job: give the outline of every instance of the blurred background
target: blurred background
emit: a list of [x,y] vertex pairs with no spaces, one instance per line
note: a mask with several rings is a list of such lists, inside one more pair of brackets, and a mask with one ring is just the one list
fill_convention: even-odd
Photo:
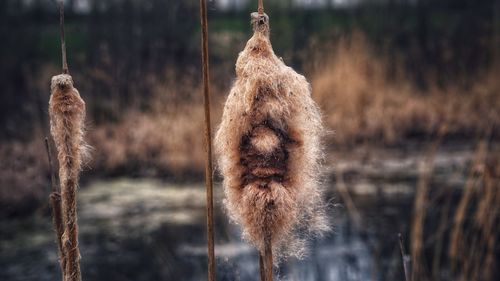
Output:
[[[276,54],[311,82],[314,99],[322,109],[329,133],[325,141],[325,191],[334,231],[322,239],[311,241],[310,254],[302,261],[288,260],[275,269],[280,280],[322,281],[331,280],[404,280],[403,261],[410,257],[412,280],[498,280],[500,264],[500,0],[269,0],[264,2],[271,25],[271,39]],[[87,142],[93,147],[92,158],[82,173],[79,200],[80,243],[83,280],[204,280],[206,275],[205,194],[203,183],[203,104],[201,91],[199,5],[197,0],[66,0],[66,37],[70,72],[87,106]],[[50,173],[43,139],[49,135],[48,106],[50,77],[61,72],[58,7],[55,0],[1,0],[0,5],[0,251],[0,280],[58,280],[60,274],[48,203]],[[210,61],[213,127],[219,123],[224,100],[235,77],[234,62],[251,34],[249,13],[256,10],[257,1],[239,0],[209,0]],[[219,175],[215,187],[217,280],[258,280],[258,253],[240,238],[239,228],[229,222],[223,210]]]

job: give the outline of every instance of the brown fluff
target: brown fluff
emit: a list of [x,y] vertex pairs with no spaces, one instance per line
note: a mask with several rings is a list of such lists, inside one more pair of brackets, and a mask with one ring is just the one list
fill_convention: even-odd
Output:
[[64,229],[62,239],[65,260],[65,281],[81,281],[80,264],[80,255],[78,245],[78,232],[76,206],[76,195],[80,170],[82,165],[82,159],[86,151],[84,141],[83,142],[85,111],[85,103],[81,98],[78,91],[73,86],[73,82],[71,76],[63,74],[52,77],[51,85],[51,95],[49,103],[49,109],[51,132],[58,152],[59,170],[59,175],[61,187],[61,195]]
[[225,103],[222,120],[215,138],[215,146],[219,161],[219,167],[224,177],[225,205],[232,220],[242,226],[244,238],[251,242],[262,252],[264,248],[264,237],[271,237],[273,246],[283,256],[291,255],[301,257],[304,253],[304,243],[311,234],[320,234],[329,229],[322,200],[322,193],[319,182],[322,153],[320,141],[324,130],[319,109],[311,97],[310,85],[303,76],[298,74],[275,55],[270,42],[268,17],[252,13],[252,24],[254,32],[236,61],[236,80]]

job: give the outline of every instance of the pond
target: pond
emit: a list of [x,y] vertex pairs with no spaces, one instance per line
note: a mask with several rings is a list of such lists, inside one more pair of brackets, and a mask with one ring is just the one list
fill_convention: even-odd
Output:
[[[202,184],[179,184],[150,179],[115,178],[90,181],[79,192],[80,245],[82,257],[82,274],[84,280],[182,280],[195,281],[206,280],[205,190]],[[398,234],[402,232],[404,239],[408,237],[412,213],[415,186],[419,176],[418,168],[423,156],[419,153],[394,153],[385,151],[370,156],[368,162],[363,154],[336,155],[336,163],[328,174],[332,176],[326,180],[329,211],[334,230],[325,237],[311,242],[309,255],[303,260],[288,260],[275,269],[277,280],[323,281],[376,280],[404,280]],[[0,280],[60,280],[60,272],[58,267],[56,246],[49,216],[43,211],[28,218],[0,221]],[[216,270],[217,280],[258,280],[258,254],[250,245],[241,240],[238,226],[231,224],[223,212],[221,186],[215,185]],[[467,150],[451,150],[440,151],[436,158],[436,168],[430,184],[434,186],[458,187],[464,183],[464,168],[470,160],[472,152]],[[353,205],[345,207],[346,194],[337,192],[340,183],[348,189]]]

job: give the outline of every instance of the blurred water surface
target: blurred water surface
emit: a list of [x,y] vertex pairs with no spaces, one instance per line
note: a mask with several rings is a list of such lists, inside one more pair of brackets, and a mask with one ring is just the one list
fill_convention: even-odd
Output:
[[[82,256],[82,269],[84,280],[202,280],[206,279],[205,193],[203,184],[175,184],[152,179],[121,178],[92,181],[82,188],[79,195],[80,244]],[[351,280],[403,280],[403,276],[398,239],[399,231],[407,238],[413,203],[413,193],[418,176],[417,167],[422,155],[386,152],[375,155],[371,161],[360,166],[363,160],[351,154],[347,163],[339,153],[336,169],[344,171],[342,178],[343,183],[348,186],[361,221],[352,220],[355,216],[342,205],[343,197],[332,188],[338,185],[339,173],[332,172],[331,182],[327,196],[330,203],[330,216],[335,230],[323,239],[312,241],[310,254],[302,261],[292,259],[281,264],[276,270],[280,280],[322,281]],[[41,212],[30,218],[0,221],[0,280],[58,280],[60,277],[53,234],[49,218]],[[222,209],[222,189],[218,184],[215,188],[217,280],[258,280],[258,256],[256,251],[240,238],[239,227],[229,223]],[[463,167],[470,157],[470,151],[447,149],[437,154],[435,174],[430,186],[460,186],[463,181]]]

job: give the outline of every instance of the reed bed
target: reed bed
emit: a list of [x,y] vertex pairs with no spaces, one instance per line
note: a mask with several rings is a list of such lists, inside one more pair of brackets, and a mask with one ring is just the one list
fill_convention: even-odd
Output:
[[[419,141],[436,134],[444,120],[443,116],[447,116],[448,131],[447,136],[465,142],[474,140],[488,120],[499,120],[500,104],[498,97],[500,90],[499,65],[492,65],[466,87],[456,81],[440,86],[429,80],[429,88],[425,90],[419,89],[406,76],[404,70],[397,71],[398,77],[387,77],[390,67],[402,68],[396,59],[394,65],[382,54],[378,53],[362,33],[358,32],[351,36],[341,38],[338,42],[312,46],[304,55],[309,59],[303,70],[310,79],[313,97],[322,110],[325,128],[335,131],[327,139],[331,149],[341,149],[353,147],[362,142],[378,145],[404,145],[409,139]],[[169,68],[156,79],[148,79],[148,86],[154,92],[145,105],[136,104],[128,108],[116,105],[123,117],[102,122],[95,121],[106,117],[99,109],[110,100],[88,100],[89,111],[94,122],[88,134],[88,141],[97,151],[92,163],[94,173],[110,175],[126,172],[143,175],[172,175],[183,177],[202,174],[204,170],[203,154],[199,132],[203,130],[203,110],[201,99],[193,94],[200,91],[199,80],[189,74],[180,74]],[[21,206],[21,197],[41,202],[44,195],[40,188],[46,185],[43,175],[49,175],[41,141],[45,135],[39,131],[34,133],[32,141],[13,140],[0,144],[0,156],[6,163],[19,163],[14,166],[5,164],[0,176],[1,185],[0,200],[5,205],[16,200]],[[220,120],[224,98],[221,94],[228,91],[227,82],[217,83],[233,75],[221,68],[212,65],[213,83],[211,91],[214,95],[212,106],[213,120]],[[41,89],[46,88],[46,74],[55,69],[45,69],[36,85]],[[14,195],[6,188],[13,186],[25,191]],[[492,132],[493,139],[498,139],[499,131],[497,125]],[[82,84],[89,81],[82,75],[77,75]],[[161,132],[173,130],[168,138]],[[20,173],[30,177],[17,177]],[[87,85],[86,91],[94,89]],[[107,80],[101,83],[115,83]]]
[[500,176],[498,168],[498,163],[500,159],[498,152],[490,155],[488,136],[479,142],[475,159],[470,168],[469,178],[463,191],[457,208],[453,217],[449,243],[448,254],[451,265],[451,274],[458,280],[494,280],[494,276],[498,275],[497,260],[498,237],[500,221]]
[[[437,147],[438,141],[432,146],[424,163],[426,168],[422,173],[417,189],[415,200],[414,218],[412,224],[412,235],[410,243],[412,258],[412,280],[493,280],[498,273],[497,260],[498,237],[500,221],[500,175],[498,165],[500,158],[500,152],[489,145],[490,133],[479,142],[476,150],[474,159],[470,165],[469,175],[464,187],[459,192],[458,204],[455,208],[450,204],[455,193],[447,188],[430,199],[429,179],[432,175],[432,169]],[[431,226],[430,221],[439,212],[441,218],[436,222],[438,226],[435,231],[423,230]],[[436,205],[441,201],[435,198],[449,196],[444,205]]]
[[[486,130],[485,125],[489,126],[492,122],[498,124],[500,108],[500,100],[497,95],[500,91],[500,81],[497,77],[500,70],[500,65],[494,64],[484,70],[474,79],[460,79],[437,83],[439,76],[429,73],[426,79],[428,87],[424,89],[419,87],[408,75],[397,55],[392,53],[388,55],[374,47],[362,32],[354,32],[349,36],[341,37],[337,42],[320,45],[311,45],[305,68],[312,78],[313,96],[325,113],[325,122],[328,128],[336,131],[330,140],[335,144],[348,147],[366,141],[376,144],[389,145],[402,144],[410,138],[436,135],[443,124],[448,125],[447,137],[472,140]],[[492,133],[498,137],[498,126]]]
[[416,280],[424,274],[423,261],[424,229],[424,222],[426,214],[426,200],[428,192],[430,178],[434,170],[435,158],[439,147],[447,130],[445,125],[443,125],[436,140],[432,144],[423,162],[421,162],[420,171],[421,174],[417,184],[415,196],[414,213],[411,230],[411,246],[412,272],[411,279]]

